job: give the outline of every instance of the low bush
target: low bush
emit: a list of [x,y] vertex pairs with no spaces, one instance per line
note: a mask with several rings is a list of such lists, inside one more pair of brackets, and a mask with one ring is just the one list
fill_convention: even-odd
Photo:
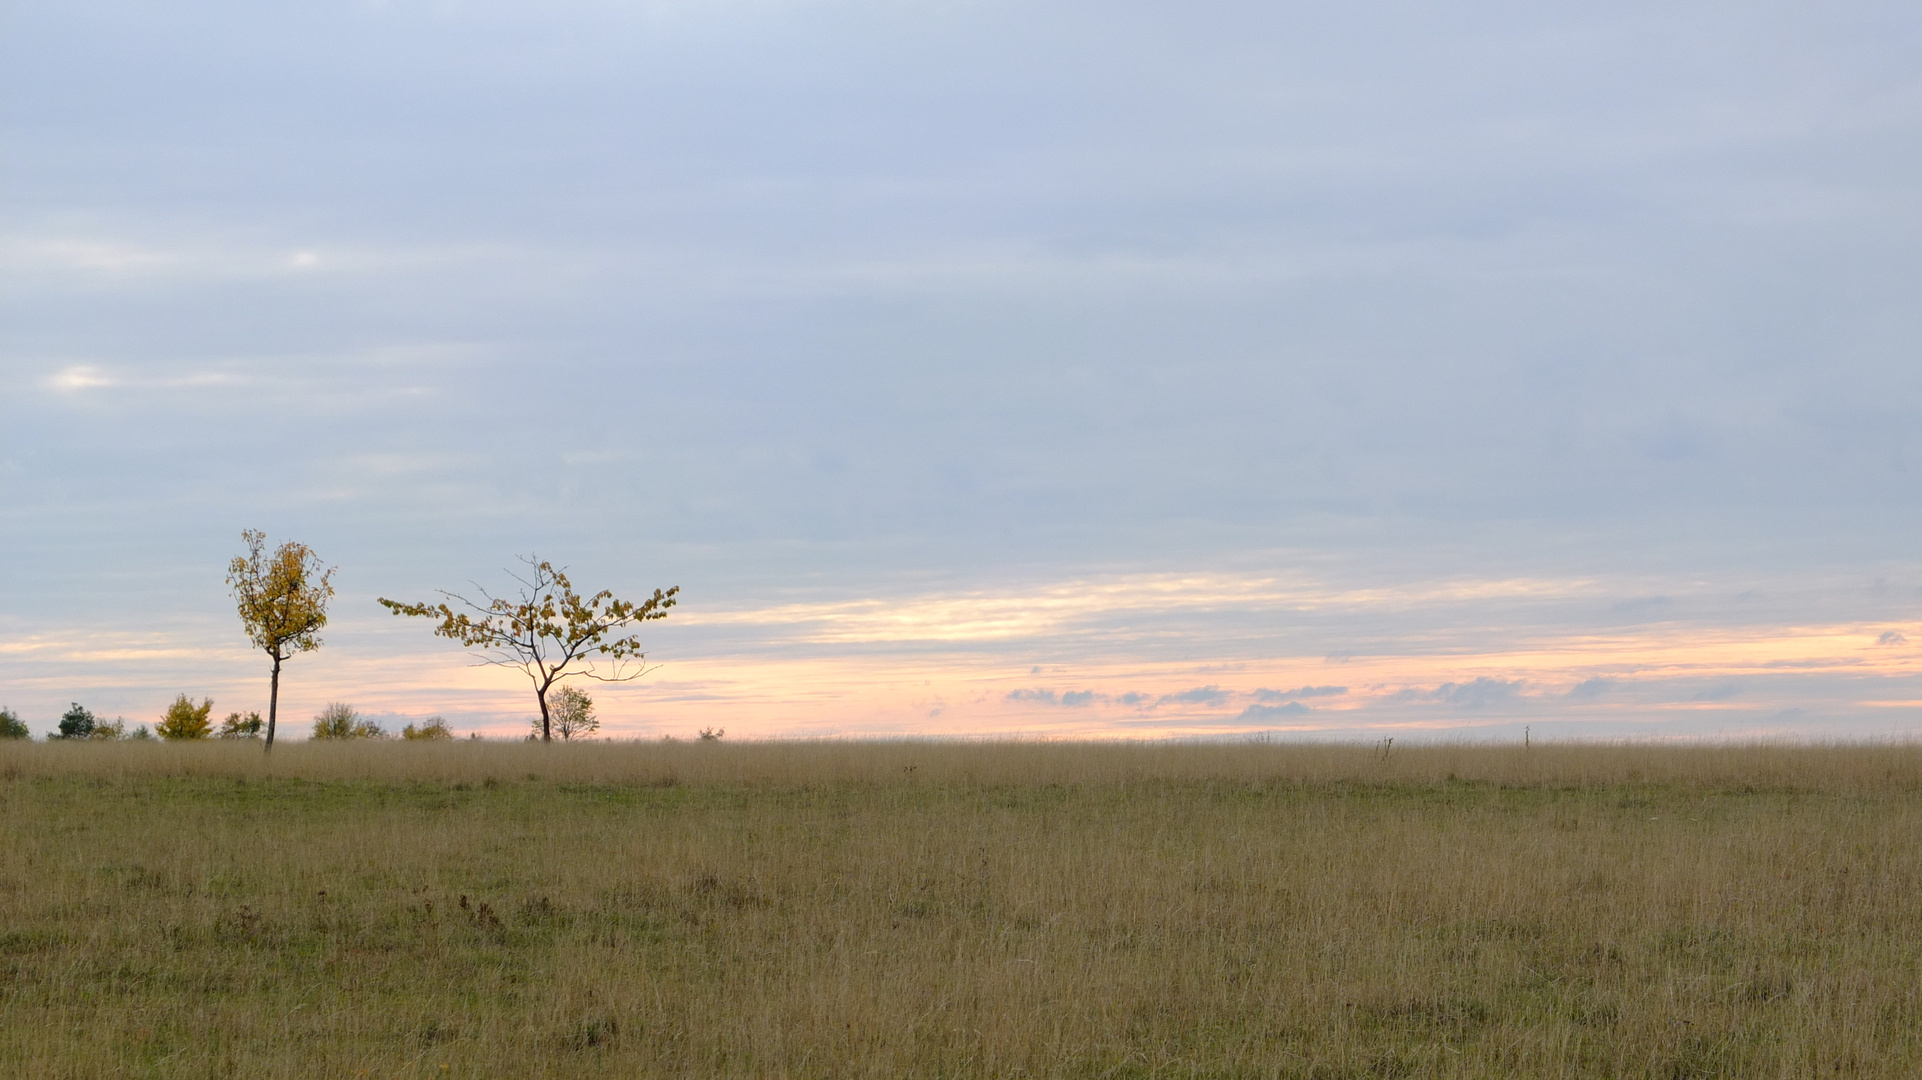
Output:
[[153,731],[162,738],[169,741],[206,739],[213,733],[210,718],[213,702],[210,698],[205,698],[197,707],[185,693],[179,695],[165,712]]
[[450,740],[455,736],[442,717],[434,716],[417,726],[411,723],[402,728],[401,737],[405,740],[413,741]]
[[96,726],[96,720],[92,712],[74,701],[70,707],[62,716],[57,728],[57,732],[49,738],[70,739],[91,739]]
[[331,703],[316,717],[311,738],[315,740],[344,740],[370,738],[386,738],[387,734],[378,723],[361,717],[350,705],[343,703]]
[[238,712],[230,713],[224,720],[214,736],[220,739],[240,739],[260,737],[264,725],[261,715],[256,711],[244,715]]

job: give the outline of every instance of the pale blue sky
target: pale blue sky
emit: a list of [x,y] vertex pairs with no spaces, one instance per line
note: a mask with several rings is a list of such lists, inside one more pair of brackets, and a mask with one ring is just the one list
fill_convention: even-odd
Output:
[[[1501,734],[1524,721],[1581,732],[1905,734],[1922,722],[1922,692],[1891,632],[1922,642],[1922,362],[1922,10],[1893,3],[1818,9],[1786,4],[232,3],[14,0],[0,16],[0,623],[0,696],[44,730],[69,699],[140,719],[183,690],[250,707],[258,672],[239,647],[220,575],[245,526],[307,541],[342,572],[336,629],[292,707],[347,695],[378,711],[511,727],[516,705],[435,687],[462,659],[377,613],[371,597],[461,586],[534,549],[623,592],[681,583],[687,606],[651,631],[663,677],[608,706],[632,734],[677,729],[687,700],[750,731],[1053,730],[1043,703],[1077,696],[1075,731],[1255,727],[1258,680],[1184,703],[1212,663],[1297,672],[1300,658],[1477,656],[1457,678],[1425,661],[1375,671],[1376,695],[1315,730],[1366,735],[1402,722]],[[1550,669],[1512,657],[1633,633],[1757,654],[1826,626],[1780,677],[1599,659]],[[1074,617],[993,632],[830,633],[849,604],[949,614],[976,601],[1011,610],[1072,594]],[[785,659],[841,678],[850,719],[791,721],[780,698],[745,693],[721,673]],[[881,687],[906,658],[983,673],[974,714]],[[1130,583],[1209,577],[1238,581],[1137,606],[1087,598]],[[1607,666],[1608,692],[1568,693]],[[1841,627],[1876,645],[1850,661]]]

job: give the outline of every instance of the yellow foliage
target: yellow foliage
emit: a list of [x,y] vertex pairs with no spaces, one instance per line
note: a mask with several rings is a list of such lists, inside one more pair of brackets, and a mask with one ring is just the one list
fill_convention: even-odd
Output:
[[206,739],[213,732],[210,718],[213,701],[208,697],[197,707],[186,694],[180,694],[164,713],[154,730],[164,740]]
[[[520,668],[532,682],[542,714],[537,724],[543,742],[552,739],[549,690],[578,663],[590,670],[597,659],[610,661],[612,673],[593,676],[604,681],[627,681],[645,674],[639,638],[629,631],[639,623],[665,618],[677,601],[679,586],[656,591],[641,603],[617,599],[607,589],[585,599],[574,591],[565,571],[531,555],[522,560],[529,566],[529,577],[514,576],[521,587],[519,601],[482,594],[483,603],[442,590],[443,603],[405,603],[381,597],[377,601],[396,615],[437,619],[434,633],[467,647],[487,650],[491,663]],[[637,667],[625,669],[624,661],[633,661]]]
[[293,542],[283,543],[270,557],[264,553],[265,534],[254,529],[242,532],[249,554],[232,559],[227,580],[235,595],[239,614],[253,645],[283,660],[289,653],[311,651],[320,647],[318,632],[327,624],[326,602],[335,593],[330,583],[333,570],[322,571],[317,556],[305,545]]
[[242,531],[249,554],[232,559],[227,580],[235,595],[238,611],[252,643],[269,654],[273,662],[264,746],[271,751],[275,735],[280,668],[287,656],[320,648],[319,632],[327,623],[326,603],[335,592],[331,585],[332,568],[323,571],[316,555],[304,545],[293,542],[284,543],[269,557],[264,552],[265,534],[257,530]]

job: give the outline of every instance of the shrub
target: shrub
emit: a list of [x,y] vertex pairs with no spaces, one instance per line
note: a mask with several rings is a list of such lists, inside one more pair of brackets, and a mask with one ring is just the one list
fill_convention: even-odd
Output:
[[31,731],[25,723],[9,708],[0,708],[0,739],[31,739]]
[[210,717],[213,704],[211,698],[205,698],[197,707],[186,694],[180,694],[164,713],[162,718],[155,727],[154,732],[167,741],[207,739],[212,732]]
[[365,738],[384,738],[387,734],[378,723],[359,716],[350,705],[343,703],[331,703],[316,717],[311,738],[315,740],[341,740]]
[[75,701],[63,715],[58,725],[57,733],[49,738],[70,739],[89,739],[92,735],[96,725],[95,715]]
[[432,740],[451,740],[454,736],[444,719],[437,716],[426,720],[418,727],[411,723],[405,726],[400,734],[402,738],[409,741]]
[[72,703],[68,711],[64,713],[59,723],[57,732],[49,735],[48,739],[109,741],[127,738],[151,738],[151,733],[143,726],[130,737],[124,718],[116,718],[112,721],[102,720],[77,703]]
[[243,715],[238,712],[231,713],[223,721],[214,737],[222,739],[258,738],[261,734],[263,721],[258,711],[253,711]]

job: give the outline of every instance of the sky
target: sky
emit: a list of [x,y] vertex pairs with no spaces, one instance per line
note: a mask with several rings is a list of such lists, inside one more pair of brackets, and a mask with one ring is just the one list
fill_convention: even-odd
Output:
[[245,528],[308,544],[338,573],[324,648],[288,662],[280,707],[289,734],[336,700],[394,727],[437,714],[459,731],[517,737],[536,709],[527,684],[374,603],[505,588],[518,556],[550,558],[583,587],[635,598],[678,584],[681,604],[642,632],[652,670],[633,683],[587,685],[610,737],[966,736],[1327,739],[1914,738],[1922,729],[1922,8],[1902,3],[1017,3],[1000,0],[491,0],[9,0],[0,23],[0,701],[45,733],[71,701],[142,724],[183,692],[230,710],[265,709],[268,660],[247,645],[223,577]]

